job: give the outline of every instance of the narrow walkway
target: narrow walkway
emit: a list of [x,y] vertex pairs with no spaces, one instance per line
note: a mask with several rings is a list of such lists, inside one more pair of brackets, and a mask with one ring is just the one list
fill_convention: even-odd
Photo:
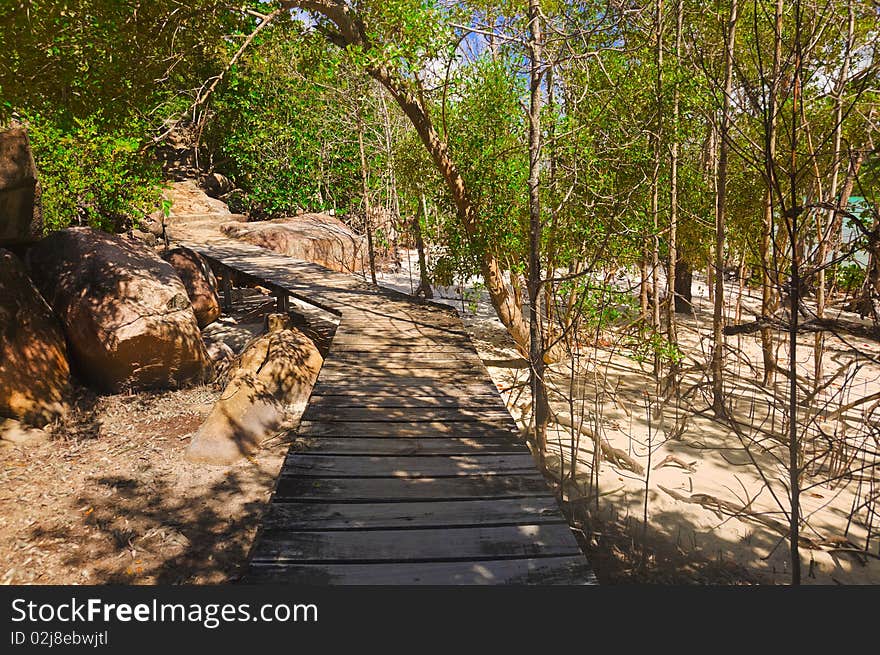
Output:
[[289,452],[251,556],[247,581],[254,582],[358,584],[590,584],[596,581],[530,452],[516,436],[517,429],[454,310],[381,289],[350,276],[244,244],[228,241],[205,244],[183,243],[218,264],[266,282],[342,318],[298,430],[308,447]]

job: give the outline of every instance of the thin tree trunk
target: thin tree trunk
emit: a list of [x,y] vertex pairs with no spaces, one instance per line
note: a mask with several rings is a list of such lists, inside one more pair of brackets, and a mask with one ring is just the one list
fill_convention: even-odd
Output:
[[713,410],[718,417],[724,414],[723,370],[724,341],[723,327],[724,281],[723,269],[726,234],[727,182],[731,117],[731,99],[733,83],[733,67],[734,47],[738,14],[738,0],[732,0],[725,43],[725,73],[719,151],[718,189],[716,203],[715,274],[715,290],[713,320],[712,383],[713,393]]
[[[854,10],[851,2],[848,2],[848,18],[847,39],[844,57],[835,90],[835,102],[833,140],[833,155],[830,187],[828,193],[828,201],[836,205],[840,164],[841,160],[840,155],[842,141],[843,111],[843,98],[850,65],[850,59],[854,36]],[[820,218],[822,214],[817,213],[817,237],[819,241],[817,257],[818,272],[817,277],[816,315],[820,319],[824,318],[826,303],[826,282],[825,267],[828,250],[829,235],[825,233]],[[814,390],[819,388],[823,375],[824,332],[817,331],[815,335],[814,348]],[[830,208],[827,213],[826,225],[832,226],[836,214],[835,209]]]
[[[679,300],[677,296],[678,245],[677,240],[678,218],[678,184],[680,101],[679,81],[681,58],[681,41],[683,26],[683,0],[676,1],[675,64],[675,79],[673,91],[673,135],[670,153],[670,219],[668,243],[667,283],[668,294],[667,311],[667,321],[668,339],[673,346],[678,343],[676,314],[678,310]],[[675,365],[673,361],[673,370]]]
[[[773,246],[773,207],[772,182],[768,175],[766,181],[767,187],[764,198],[761,246],[762,274],[762,295],[761,314],[763,319],[768,320],[778,306],[778,295],[775,291],[779,276]],[[765,155],[770,163],[775,162],[777,142],[777,110],[782,41],[783,0],[776,0],[774,23],[775,32],[771,82],[768,103]],[[763,381],[765,385],[772,385],[777,368],[773,332],[768,326],[761,329],[761,338],[763,362]]]
[[[661,162],[661,137],[663,130],[663,105],[662,101],[663,81],[663,17],[664,5],[663,0],[656,0],[655,11],[655,64],[656,68],[655,85],[655,110],[657,115],[652,142],[654,162],[651,183],[651,209],[653,233],[652,238],[651,266],[652,312],[652,327],[657,334],[661,328],[661,313],[659,287],[660,245],[660,231],[659,182]],[[659,352],[654,352],[654,376],[660,377],[660,363]]]
[[790,199],[790,231],[789,238],[791,250],[789,295],[790,305],[789,359],[790,380],[789,393],[789,451],[790,531],[791,585],[799,585],[801,581],[801,565],[799,553],[800,489],[799,442],[798,425],[797,338],[799,319],[800,278],[798,245],[798,220],[800,212],[797,181],[797,162],[798,130],[802,57],[801,48],[801,7],[799,0],[795,3],[795,52],[791,126],[791,157],[789,171]]
[[[855,152],[849,152],[847,172],[839,196],[835,204],[839,210],[846,210],[866,152],[863,147]],[[836,261],[840,254],[840,248],[842,244],[842,233],[843,215],[838,212],[834,218],[834,222],[830,231],[833,239],[832,261]],[[869,123],[873,118],[873,107],[868,118]],[[834,265],[831,270],[836,271],[838,265]],[[836,275],[832,274],[832,279],[836,280]],[[834,288],[834,281],[831,287]]]
[[529,177],[528,181],[529,203],[529,250],[528,291],[530,304],[529,345],[530,380],[534,412],[535,440],[542,461],[546,450],[546,430],[549,419],[549,407],[546,389],[542,316],[542,281],[541,250],[542,228],[540,193],[541,150],[542,146],[541,131],[542,28],[539,0],[529,0],[528,14],[530,33],[529,46],[530,66],[530,101],[528,117],[529,127]]
[[364,227],[367,238],[369,265],[372,283],[377,284],[375,257],[373,238],[373,231],[367,166],[363,136],[364,128],[362,119],[359,113],[358,118],[358,141],[361,170],[363,204],[364,208]]
[[[773,281],[770,274],[770,268],[774,265],[771,248],[772,218],[772,195],[769,187],[765,193],[764,197],[761,244],[762,278],[762,294],[761,311],[762,319],[768,320],[776,309],[777,297]],[[763,382],[764,386],[772,384],[777,367],[774,349],[774,341],[772,329],[764,326],[760,331],[761,339],[763,366]]]
[[679,258],[676,262],[675,267],[675,301],[674,305],[676,314],[693,314],[692,289],[693,271],[691,265],[683,259]]
[[[421,220],[418,212],[413,219],[413,233],[418,255],[418,260],[420,279],[419,287],[415,295],[422,295],[427,299],[433,299],[433,293],[428,273],[425,250],[421,226]],[[428,215],[426,199],[424,193],[420,196],[420,212],[427,222]]]

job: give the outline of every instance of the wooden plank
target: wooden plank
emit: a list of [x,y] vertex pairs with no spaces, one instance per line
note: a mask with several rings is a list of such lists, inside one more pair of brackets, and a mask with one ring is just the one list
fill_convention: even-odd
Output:
[[484,407],[471,408],[455,407],[417,408],[364,407],[332,407],[309,405],[302,416],[302,421],[329,422],[349,422],[353,421],[380,422],[441,422],[445,423],[460,422],[474,422],[507,425],[511,430],[516,430],[516,425],[508,411],[503,407],[494,408]]
[[346,320],[340,327],[344,333],[352,334],[376,332],[381,330],[394,334],[399,332],[406,333],[412,332],[419,333],[426,331],[430,333],[440,333],[453,335],[459,337],[470,338],[468,333],[461,322],[445,322],[441,320],[435,321],[429,317],[418,319],[413,319],[401,317],[385,317],[371,316],[363,318],[352,318],[348,312]]
[[338,530],[362,528],[377,529],[435,527],[495,526],[500,525],[564,523],[556,502],[551,495],[536,498],[423,502],[367,503],[277,503],[270,505],[262,524],[268,529],[292,531],[309,530]]
[[487,395],[494,391],[494,387],[489,384],[463,384],[459,385],[444,383],[438,380],[408,378],[402,379],[377,379],[355,379],[324,384],[319,381],[312,390],[313,395],[337,395],[344,394],[368,397],[381,394],[418,395],[435,395],[440,397],[457,398],[465,399],[474,395]]
[[377,370],[440,369],[478,370],[486,374],[486,370],[480,358],[467,359],[457,358],[437,359],[428,358],[426,359],[414,356],[400,357],[373,357],[366,354],[357,354],[353,357],[342,357],[340,353],[332,352],[324,363],[325,367],[342,370],[362,369]]
[[318,379],[322,382],[332,384],[339,382],[347,384],[368,382],[384,384],[399,381],[409,385],[414,381],[443,381],[448,383],[465,384],[470,385],[485,384],[485,374],[478,370],[463,370],[428,368],[419,370],[401,369],[392,369],[386,370],[378,369],[371,371],[361,369],[349,370],[342,370],[326,367],[320,371]]
[[512,526],[417,529],[293,532],[270,530],[265,531],[252,556],[254,562],[403,562],[457,561],[484,558],[523,558],[547,556],[570,556],[579,554],[580,550],[567,524],[538,524]]
[[424,350],[419,351],[402,349],[398,350],[371,350],[368,345],[355,348],[340,346],[333,348],[328,358],[339,362],[360,361],[368,361],[372,359],[380,359],[387,362],[399,362],[442,361],[459,361],[475,364],[482,363],[478,356],[473,352],[467,353],[460,350],[453,351],[440,349]]
[[475,374],[485,380],[489,373],[481,361],[477,359],[423,359],[405,352],[391,354],[384,353],[374,357],[365,353],[356,353],[354,358],[341,357],[332,348],[324,367],[332,371],[347,374],[355,370],[384,375],[389,373],[404,374],[410,369],[413,375],[418,375],[423,371],[446,371]]
[[545,496],[549,492],[545,480],[539,474],[494,476],[479,476],[448,478],[344,478],[322,480],[288,476],[282,472],[274,496],[276,502],[292,501],[296,502],[313,501],[328,503],[339,502],[381,502],[484,499]]
[[338,341],[334,339],[332,353],[344,352],[363,352],[372,354],[383,353],[397,353],[401,354],[422,353],[440,353],[444,358],[464,350],[463,346],[455,344],[445,344],[436,342],[408,344],[404,343],[378,343],[362,338],[357,341]]
[[285,565],[253,563],[243,581],[251,584],[274,583],[313,585],[333,584],[344,585],[380,585],[384,584],[419,585],[590,585],[598,584],[587,562],[582,555],[558,557],[450,562],[371,564],[294,564]]
[[[524,444],[509,438],[499,440],[466,438],[418,438],[414,437],[400,440],[382,438],[322,437],[311,439],[299,437],[296,442],[303,452],[335,454],[391,456],[400,455],[454,455],[519,453],[529,452]],[[298,452],[291,451],[290,457]]]
[[360,456],[346,455],[332,456],[317,454],[301,453],[288,458],[284,467],[285,475],[324,478],[355,477],[455,477],[459,476],[534,473],[535,463],[530,453],[496,455],[442,456]]
[[394,396],[401,397],[401,393],[408,397],[436,397],[440,399],[454,399],[462,402],[474,397],[496,397],[501,399],[500,393],[495,386],[489,383],[464,387],[435,383],[424,388],[390,384],[371,384],[365,380],[361,385],[355,386],[335,383],[331,385],[318,384],[313,388],[312,395],[317,396],[327,395],[332,396],[343,396],[360,399],[379,398]]
[[462,345],[471,343],[469,337],[463,332],[441,329],[433,329],[425,327],[405,327],[377,326],[360,328],[351,326],[344,320],[338,328],[335,336],[341,343],[356,342],[367,340],[378,343],[415,342],[423,341],[435,343],[446,343]]
[[506,406],[498,394],[475,395],[465,398],[456,398],[425,396],[375,395],[328,394],[313,395],[307,409],[324,410],[332,410],[344,408],[428,408],[445,407],[480,408],[506,410]]
[[513,438],[514,434],[507,421],[503,420],[495,423],[487,421],[464,423],[446,423],[434,421],[416,422],[325,422],[301,421],[297,434],[304,436],[331,436],[380,437],[393,438],[441,436],[446,435],[460,437]]

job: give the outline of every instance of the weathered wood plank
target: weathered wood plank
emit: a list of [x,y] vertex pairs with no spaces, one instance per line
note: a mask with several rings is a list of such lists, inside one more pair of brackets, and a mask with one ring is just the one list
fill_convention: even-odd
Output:
[[413,353],[440,353],[444,358],[463,350],[463,346],[449,344],[445,345],[439,342],[410,344],[404,343],[378,343],[364,339],[357,341],[336,341],[334,338],[333,353],[362,352],[374,354],[381,353],[398,353],[402,355],[407,355]]
[[374,366],[355,364],[343,364],[335,361],[322,369],[319,376],[328,383],[344,385],[374,381],[378,384],[387,384],[392,381],[405,386],[413,381],[429,380],[433,384],[442,383],[473,386],[480,385],[490,389],[496,387],[489,381],[487,370],[474,366],[464,365],[458,366],[450,362],[442,365],[424,366],[419,364],[400,361],[396,366]]
[[[333,454],[390,456],[409,455],[454,455],[519,453],[529,452],[524,444],[510,438],[502,439],[448,438],[423,438],[413,437],[399,440],[383,438],[321,437],[311,439],[302,437],[297,440],[304,452]],[[288,457],[295,455],[299,451],[292,451]]]
[[326,362],[326,366],[333,370],[347,371],[358,367],[371,370],[390,370],[414,368],[418,370],[424,368],[431,369],[478,370],[485,376],[487,370],[479,358],[450,357],[443,359],[432,356],[424,358],[418,354],[404,353],[397,354],[341,353],[334,352],[332,357]]
[[487,384],[470,384],[464,385],[442,384],[438,380],[408,378],[404,380],[391,381],[380,379],[371,380],[367,379],[363,380],[334,381],[333,385],[318,383],[313,390],[313,395],[340,394],[371,396],[385,394],[411,395],[416,396],[435,395],[439,397],[458,398],[465,399],[474,395],[487,395],[494,391],[494,387]]
[[307,530],[341,530],[363,528],[377,529],[433,527],[452,527],[558,523],[564,522],[554,498],[548,495],[543,497],[512,499],[418,502],[369,503],[272,503],[263,520],[263,525],[268,529],[292,531]]
[[548,492],[545,480],[537,474],[524,475],[480,476],[449,478],[353,478],[317,479],[287,476],[282,472],[274,497],[276,502],[292,501],[297,502],[377,502],[486,499],[545,496]]
[[393,384],[399,382],[405,385],[410,384],[414,381],[439,381],[449,384],[480,385],[485,384],[485,374],[477,370],[425,369],[412,371],[408,370],[384,370],[378,369],[371,372],[367,371],[342,371],[329,368],[320,372],[318,380],[326,384],[334,385],[338,382],[344,385],[361,384],[365,382],[376,384]]
[[507,425],[513,430],[516,426],[508,411],[504,407],[490,408],[486,407],[468,408],[460,407],[410,408],[371,407],[367,408],[339,407],[326,407],[310,405],[302,416],[302,421],[329,422],[349,422],[353,421],[380,422],[440,422],[444,423],[463,422],[475,422]]
[[536,464],[529,453],[497,455],[455,456],[331,456],[316,454],[300,453],[287,459],[284,469],[285,475],[324,478],[355,477],[452,477],[461,476],[533,473]]
[[483,408],[501,410],[506,410],[506,407],[498,394],[473,395],[466,398],[457,398],[426,396],[374,395],[359,395],[343,394],[314,394],[308,408],[313,407],[317,410],[333,410],[339,408],[428,408],[444,407],[467,408]]
[[570,556],[579,554],[579,548],[567,524],[537,524],[512,526],[418,529],[293,532],[270,530],[264,531],[260,542],[252,555],[253,562],[399,562],[414,561],[418,562],[468,560],[479,558],[523,558],[547,556]]
[[374,350],[367,344],[357,346],[337,344],[333,349],[333,360],[341,363],[350,362],[368,362],[372,361],[387,362],[421,362],[426,361],[449,362],[465,362],[475,365],[482,365],[482,361],[473,350],[469,352],[459,349],[452,351],[441,348],[434,348],[417,350],[411,349],[399,349],[387,348]]
[[581,585],[596,584],[595,577],[582,554],[575,556],[454,562],[369,564],[292,564],[286,565],[254,563],[244,579],[245,583],[281,583],[311,585],[335,584],[342,585],[380,585],[384,584],[407,585]]
[[479,438],[511,438],[512,432],[506,419],[495,422],[487,421],[464,423],[447,423],[434,421],[416,422],[327,422],[301,421],[297,434],[304,436],[348,436],[365,437],[369,436],[395,438],[441,436],[446,435],[459,437],[464,436]]
[[373,357],[366,354],[358,354],[354,357],[344,358],[334,352],[332,358],[325,362],[325,366],[330,370],[348,371],[359,370],[375,371],[380,370],[394,371],[399,370],[443,369],[464,370],[476,370],[486,374],[486,369],[478,358],[472,360],[458,359],[424,359],[413,356],[401,357]]

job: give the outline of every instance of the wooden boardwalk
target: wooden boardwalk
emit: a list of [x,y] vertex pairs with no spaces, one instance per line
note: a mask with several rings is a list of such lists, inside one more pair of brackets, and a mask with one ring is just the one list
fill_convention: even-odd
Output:
[[308,447],[289,452],[251,555],[246,581],[315,584],[588,584],[596,581],[554,498],[524,444],[516,437],[516,427],[454,310],[381,289],[350,276],[244,244],[220,240],[209,244],[183,243],[223,267],[251,276],[340,317],[340,322],[298,431]]

